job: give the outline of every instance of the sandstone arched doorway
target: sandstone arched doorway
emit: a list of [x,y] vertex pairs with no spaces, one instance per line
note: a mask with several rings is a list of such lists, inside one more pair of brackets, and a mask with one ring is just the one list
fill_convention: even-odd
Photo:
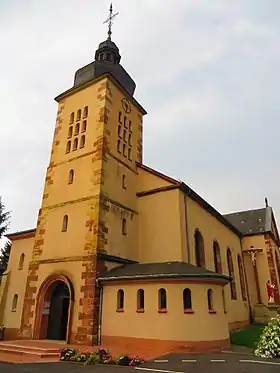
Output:
[[65,276],[61,274],[55,274],[48,277],[43,283],[38,293],[37,300],[36,314],[33,339],[40,339],[61,340],[69,342],[70,335],[71,321],[74,298],[74,290],[71,281]]

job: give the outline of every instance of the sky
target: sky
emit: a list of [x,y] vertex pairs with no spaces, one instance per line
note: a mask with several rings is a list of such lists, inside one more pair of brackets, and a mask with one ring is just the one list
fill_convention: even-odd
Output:
[[[144,163],[164,173],[184,181],[219,211],[223,213],[263,207],[266,196],[280,222],[279,155],[278,145],[280,134],[280,73],[280,0],[114,0],[114,8],[119,14],[114,24],[112,39],[120,49],[123,65],[137,83],[135,97],[149,113],[144,119]],[[49,163],[57,106],[53,98],[72,86],[75,71],[93,60],[98,44],[106,38],[107,28],[102,22],[108,17],[108,0],[50,0],[46,1],[28,0],[0,0],[0,43],[1,47],[0,68],[1,143],[0,148],[0,195],[11,215],[10,231],[35,228],[42,197],[46,169]]]

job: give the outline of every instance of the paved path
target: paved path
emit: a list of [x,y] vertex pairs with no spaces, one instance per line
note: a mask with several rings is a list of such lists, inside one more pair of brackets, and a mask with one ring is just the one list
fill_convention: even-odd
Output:
[[0,371],[4,373],[69,373],[111,373],[115,371],[118,373],[273,373],[280,372],[280,360],[267,360],[257,358],[246,354],[231,353],[218,353],[220,354],[198,355],[183,355],[171,354],[149,362],[140,367],[133,368],[117,366],[86,366],[68,363],[36,364],[0,364]]

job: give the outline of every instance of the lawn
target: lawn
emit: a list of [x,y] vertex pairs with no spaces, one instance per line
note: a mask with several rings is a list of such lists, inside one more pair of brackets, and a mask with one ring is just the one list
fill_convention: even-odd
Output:
[[234,331],[230,333],[230,338],[231,344],[236,345],[240,345],[245,346],[251,348],[255,348],[260,338],[260,336],[265,326],[266,325],[252,325],[246,329]]

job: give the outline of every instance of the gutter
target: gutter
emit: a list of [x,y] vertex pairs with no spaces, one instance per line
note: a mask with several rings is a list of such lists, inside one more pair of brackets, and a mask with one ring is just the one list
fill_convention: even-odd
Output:
[[218,279],[230,281],[232,280],[230,276],[219,274],[214,273],[204,274],[180,274],[176,273],[178,274],[156,274],[134,275],[122,276],[100,277],[99,276],[98,281],[115,281],[122,280],[143,279],[152,279],[163,278],[161,279],[168,278],[193,278],[214,279]]
[[184,199],[185,215],[186,235],[186,239],[187,257],[187,263],[191,264],[190,251],[189,233],[188,215],[188,209],[187,198],[189,195],[189,190],[187,194],[183,193],[184,195]]
[[101,343],[101,337],[102,323],[102,319],[103,301],[103,288],[100,284],[99,279],[96,279],[96,285],[98,289],[99,293],[99,304],[98,321],[98,332],[97,343],[100,347]]

